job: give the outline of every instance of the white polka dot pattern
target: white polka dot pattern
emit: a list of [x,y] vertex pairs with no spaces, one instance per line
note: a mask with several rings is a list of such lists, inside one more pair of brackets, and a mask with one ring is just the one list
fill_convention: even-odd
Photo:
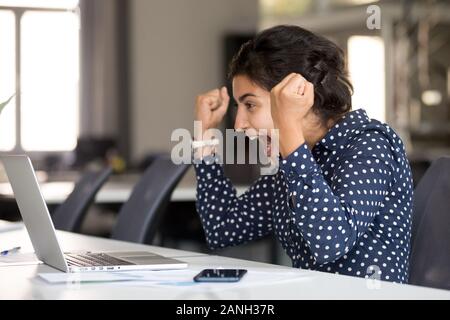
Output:
[[317,143],[310,152],[305,143],[280,163],[280,172],[271,176],[263,176],[255,182],[249,190],[239,197],[231,183],[223,174],[223,168],[214,162],[213,158],[195,166],[197,174],[197,210],[200,215],[208,243],[211,248],[221,248],[249,241],[274,233],[293,262],[294,267],[365,277],[372,276],[369,266],[378,266],[379,279],[402,283],[407,282],[410,244],[412,191],[412,178],[409,165],[402,142],[393,130],[386,125],[368,118],[364,110],[360,109],[349,113],[331,129],[323,139]]

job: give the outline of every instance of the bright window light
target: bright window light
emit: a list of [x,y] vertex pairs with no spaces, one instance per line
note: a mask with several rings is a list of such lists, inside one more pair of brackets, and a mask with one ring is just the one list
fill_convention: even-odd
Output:
[[78,6],[79,0],[0,0],[0,6],[21,7],[30,7],[49,8],[72,9]]
[[374,36],[351,36],[348,41],[348,64],[350,76],[354,89],[354,94],[352,98],[353,109],[362,108],[366,110],[369,117],[384,122],[386,121],[385,98],[385,73],[384,50],[384,44],[381,38]]
[[[0,41],[1,45],[0,56],[0,102],[7,100],[11,95],[15,93],[15,85],[16,79],[15,66],[16,62],[15,55],[15,18],[12,11],[0,10]],[[8,106],[4,110],[0,116],[0,151],[9,151],[13,149],[16,143],[15,134],[16,127],[15,124],[16,119],[15,116],[15,98],[13,98]]]
[[28,151],[66,151],[74,149],[77,141],[79,116],[78,112],[79,96],[79,19],[76,14],[69,12],[35,12],[29,11],[24,14],[21,23],[22,30],[21,45],[21,68],[22,73],[21,82],[21,123],[22,147]]

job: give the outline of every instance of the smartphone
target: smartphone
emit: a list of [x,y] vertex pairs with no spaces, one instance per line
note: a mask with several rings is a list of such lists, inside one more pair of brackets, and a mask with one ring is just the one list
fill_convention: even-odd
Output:
[[194,281],[199,282],[236,282],[240,280],[248,271],[244,269],[205,269],[198,274],[194,277]]

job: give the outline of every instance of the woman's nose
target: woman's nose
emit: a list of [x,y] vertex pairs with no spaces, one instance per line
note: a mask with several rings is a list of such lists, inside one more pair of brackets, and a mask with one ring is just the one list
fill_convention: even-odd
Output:
[[235,123],[234,127],[236,131],[240,131],[245,130],[248,128],[249,128],[249,123],[247,117],[245,113],[245,110],[241,110],[243,109],[239,107],[238,108],[236,116]]

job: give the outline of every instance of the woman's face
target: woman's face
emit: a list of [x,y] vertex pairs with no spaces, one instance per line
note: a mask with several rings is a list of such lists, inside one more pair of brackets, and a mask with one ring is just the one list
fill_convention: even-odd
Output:
[[[271,114],[270,92],[256,85],[245,75],[239,75],[234,77],[232,82],[234,99],[237,101],[237,113],[235,121],[235,130],[245,131],[246,135],[251,139],[258,138],[268,146],[266,153],[270,157],[270,149],[271,129],[274,129],[274,126]],[[266,129],[265,132],[259,132],[260,129]]]

